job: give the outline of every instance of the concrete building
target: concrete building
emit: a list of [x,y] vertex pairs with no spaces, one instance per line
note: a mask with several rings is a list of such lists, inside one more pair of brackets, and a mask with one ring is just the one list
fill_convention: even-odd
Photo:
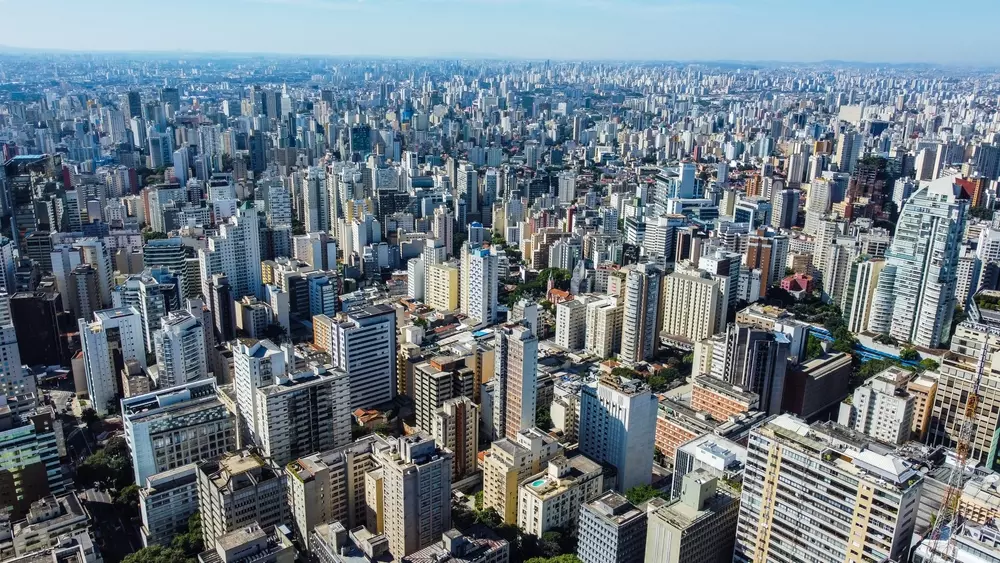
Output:
[[725,345],[720,351],[717,346],[715,352],[721,352],[721,358],[717,353],[712,361],[713,375],[732,385],[737,385],[744,391],[756,394],[759,398],[758,409],[769,414],[778,414],[781,410],[789,352],[789,339],[784,333],[758,329],[758,328],[737,322],[729,325],[726,334]]
[[259,524],[252,523],[248,526],[227,533],[216,541],[214,549],[208,549],[198,555],[198,563],[294,563],[297,559],[297,552],[287,529],[282,525],[270,526],[270,532],[265,532]]
[[498,257],[496,252],[487,244],[477,247],[469,245],[463,253],[462,266],[462,289],[461,294],[462,312],[479,324],[488,326],[497,323]]
[[181,385],[207,377],[208,369],[204,330],[201,320],[186,311],[175,311],[160,319],[160,329],[154,333],[153,338],[157,361],[156,380],[157,387],[166,388]]
[[556,439],[534,427],[518,432],[514,439],[502,438],[494,442],[485,453],[483,460],[483,476],[484,508],[494,508],[505,524],[516,524],[518,516],[518,485],[531,475],[542,471],[547,465],[548,461],[563,453],[563,449]]
[[645,511],[638,509],[617,493],[608,492],[581,506],[579,522],[577,554],[582,563],[640,563],[644,560],[647,526],[647,519]]
[[142,522],[140,534],[144,546],[159,545],[168,546],[176,535],[187,531],[189,518],[198,511],[197,463],[190,463],[148,477],[139,491],[139,505]]
[[259,423],[263,418],[265,406],[257,392],[259,388],[274,385],[278,377],[284,375],[288,369],[285,351],[268,340],[255,341],[251,339],[243,339],[236,342],[232,349],[233,355],[233,381],[237,418],[238,444],[241,448],[246,443],[260,444],[261,438],[258,433]]
[[684,348],[693,348],[694,343],[709,337],[719,331],[726,317],[725,295],[726,289],[722,279],[692,267],[682,267],[665,277],[663,296],[663,330],[661,338]]
[[375,459],[382,467],[383,487],[382,501],[386,508],[384,512],[384,532],[388,539],[390,551],[397,559],[432,545],[444,533],[451,528],[451,453],[441,449],[426,435],[417,434],[400,438],[388,444],[375,446]]
[[558,528],[572,533],[576,530],[581,505],[597,497],[603,490],[603,473],[601,465],[581,454],[569,458],[561,456],[550,459],[545,471],[530,476],[519,485],[518,492],[517,526],[524,532],[540,538],[545,532]]
[[652,470],[658,401],[642,381],[607,375],[596,382],[583,386],[581,393],[579,433],[579,448],[581,453],[598,462],[610,464],[617,469],[617,490],[623,492],[640,485],[648,485],[652,478]]
[[[14,519],[28,513],[31,503],[48,495],[62,494],[66,489],[67,483],[62,471],[60,460],[61,427],[57,423],[53,409],[46,406],[23,409],[18,405],[18,397],[0,397],[0,473],[7,476],[0,484],[0,509],[11,514]],[[34,404],[34,397],[28,397],[28,403]]]
[[608,297],[587,304],[585,335],[585,351],[590,354],[602,358],[609,358],[619,351],[622,337],[623,308],[619,299],[614,297]]
[[365,474],[379,467],[374,455],[375,446],[386,446],[389,442],[373,433],[345,446],[299,458],[286,466],[288,493],[291,517],[296,532],[309,549],[313,530],[319,525],[328,522],[338,522],[349,530],[367,524],[371,510],[366,501]]
[[277,466],[245,450],[228,454],[211,461],[202,462],[197,468],[198,498],[201,516],[203,541],[206,547],[215,546],[218,540],[230,532],[256,523],[261,526],[272,526],[287,522],[289,513],[286,492],[286,474]]
[[828,423],[809,426],[791,415],[780,415],[757,427],[750,433],[746,470],[744,476],[734,560],[739,561],[800,561],[806,559],[825,562],[862,561],[862,553],[879,560],[888,559],[905,560],[910,548],[922,483],[921,475],[907,462],[891,454],[880,453],[838,425]]
[[740,503],[738,499],[717,490],[718,479],[698,469],[684,476],[678,498],[667,503],[650,502],[645,549],[645,562],[649,563],[724,562],[732,561],[734,539]]
[[495,359],[494,376],[494,402],[492,410],[493,426],[493,436],[497,438],[504,437],[513,438],[520,430],[533,426],[536,414],[538,339],[526,324],[508,324],[497,328],[494,346]]
[[158,390],[148,394],[123,399],[121,403],[125,438],[131,452],[136,483],[144,483],[153,475],[179,467],[219,456],[235,447],[235,424],[224,404],[219,400],[215,380],[205,379],[171,388]]
[[555,338],[556,344],[567,350],[574,351],[583,349],[587,339],[586,337],[588,302],[582,295],[556,305],[556,334]]
[[415,364],[413,368],[413,386],[412,397],[414,404],[415,422],[418,427],[429,433],[432,432],[437,411],[445,402],[455,397],[455,386],[453,371],[459,363],[464,367],[464,362],[452,356],[435,356],[427,361]]
[[[886,255],[886,264],[880,275],[873,300],[869,330],[878,333],[886,332],[898,340],[929,348],[936,348],[951,337],[951,325],[956,303],[957,263],[965,224],[968,201],[959,199],[961,188],[955,184],[953,177],[943,177],[927,184],[916,192],[902,209],[893,243]],[[940,261],[927,259],[930,255],[942,257]]]
[[24,520],[13,522],[12,533],[12,541],[15,555],[21,556],[57,547],[62,537],[80,534],[89,534],[90,524],[90,515],[74,492],[59,496],[48,496],[33,502]]
[[442,534],[440,541],[402,558],[402,563],[440,563],[445,561],[457,563],[507,563],[510,558],[510,546],[507,541],[499,537],[487,527],[476,525],[469,528],[463,533],[453,528]]
[[281,466],[312,452],[328,450],[349,444],[351,440],[350,380],[346,373],[328,366],[314,365],[303,370],[287,374],[276,374],[273,383],[256,388],[258,416],[253,420],[255,443],[268,458]]
[[457,482],[478,473],[477,463],[479,430],[479,407],[468,397],[460,396],[443,403],[434,416],[431,433],[433,439],[439,446],[452,452],[452,481]]
[[671,499],[679,498],[683,487],[683,481],[686,475],[698,471],[727,483],[737,483],[741,481],[747,458],[747,449],[733,441],[713,433],[699,436],[677,448],[673,460],[674,472],[672,476]]
[[650,358],[655,354],[657,347],[657,338],[662,322],[661,298],[663,277],[660,269],[654,265],[646,263],[627,268],[625,285],[620,359],[627,364],[634,364]]
[[849,331],[856,333],[861,332],[868,329],[869,320],[873,298],[880,274],[885,264],[885,259],[870,259],[856,262],[851,266],[847,289],[844,296],[843,314]]
[[906,388],[912,374],[906,370],[893,366],[876,375],[855,390],[850,401],[841,404],[838,420],[839,424],[888,444],[899,444],[909,440],[912,430],[915,398],[906,393]]
[[136,360],[142,368],[146,368],[146,357],[139,313],[132,307],[98,311],[94,313],[93,322],[79,318],[78,322],[88,394],[92,406],[99,415],[105,415],[116,408],[118,392],[117,376],[127,360]]
[[249,202],[238,207],[237,214],[219,225],[217,235],[209,237],[207,248],[199,250],[200,269],[202,278],[202,295],[208,295],[213,276],[217,274],[225,274],[232,289],[232,298],[237,299],[247,295],[261,296],[260,239],[258,212]]
[[456,263],[446,262],[438,264],[429,264],[425,266],[425,303],[430,307],[439,311],[456,311],[460,308],[461,292],[460,280],[461,276],[461,269]]
[[31,394],[35,395],[37,390],[34,374],[23,368],[17,334],[10,308],[10,294],[0,292],[0,395],[6,396]]
[[352,311],[332,327],[331,335],[332,341],[330,348],[333,365],[349,374],[351,385],[351,410],[374,407],[390,402],[395,396],[397,387],[396,378],[397,339],[396,334],[396,312],[388,305],[377,305],[369,308]]

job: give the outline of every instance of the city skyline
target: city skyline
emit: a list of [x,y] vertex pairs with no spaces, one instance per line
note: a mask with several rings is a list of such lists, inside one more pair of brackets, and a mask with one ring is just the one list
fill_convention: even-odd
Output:
[[[45,11],[52,27],[62,29],[59,35],[38,35],[29,26],[6,29],[0,52],[37,51],[41,52],[239,55],[263,55],[399,58],[454,58],[709,62],[806,63],[844,62],[962,66],[994,66],[999,64],[1000,38],[990,32],[989,23],[1000,16],[1000,6],[981,0],[966,1],[966,12],[980,15],[962,22],[961,41],[935,18],[924,17],[931,5],[924,0],[891,0],[874,5],[848,0],[827,13],[814,6],[800,6],[786,0],[765,0],[751,4],[712,0],[701,4],[687,0],[587,0],[579,3],[566,0],[298,0],[221,0],[207,5],[187,0],[172,3],[175,14],[191,14],[192,21],[227,21],[226,26],[178,25],[164,28],[162,33],[150,33],[150,27],[135,25],[137,21],[158,21],[153,6],[123,4],[120,0],[96,0],[86,12],[64,0],[44,0],[30,5],[0,0],[0,6],[13,22]],[[272,26],[276,18],[308,16],[318,33],[302,33],[297,26]],[[663,19],[662,28],[636,33],[635,24]],[[900,33],[877,30],[879,21]],[[107,33],[92,33],[95,27],[115,30]],[[828,37],[809,31],[813,25]],[[686,25],[690,19],[705,25]]]

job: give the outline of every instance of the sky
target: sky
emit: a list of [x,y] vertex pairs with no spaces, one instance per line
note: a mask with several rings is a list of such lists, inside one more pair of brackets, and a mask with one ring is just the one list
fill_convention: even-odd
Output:
[[0,0],[0,45],[22,48],[83,51],[241,52],[351,56],[424,57],[500,57],[542,59],[723,60],[916,62],[965,65],[1000,64],[1000,33],[995,32],[1000,12],[999,0],[838,0],[829,2],[814,0],[169,0]]

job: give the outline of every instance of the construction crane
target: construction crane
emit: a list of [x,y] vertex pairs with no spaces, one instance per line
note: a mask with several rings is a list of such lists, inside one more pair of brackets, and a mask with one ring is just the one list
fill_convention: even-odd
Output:
[[986,340],[979,357],[972,390],[966,401],[963,418],[956,445],[957,460],[947,479],[947,487],[943,501],[937,512],[929,535],[932,541],[940,541],[943,530],[950,525],[950,532],[943,552],[935,545],[932,549],[937,554],[943,555],[948,560],[954,560],[955,537],[956,527],[959,522],[959,507],[963,484],[963,477],[969,453],[976,412],[980,398],[979,392],[987,360],[990,355],[991,337],[1000,337],[1000,329],[977,323],[976,329],[986,333]]

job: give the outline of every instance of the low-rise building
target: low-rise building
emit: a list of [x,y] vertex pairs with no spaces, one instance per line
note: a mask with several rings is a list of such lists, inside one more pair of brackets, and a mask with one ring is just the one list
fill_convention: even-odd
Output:
[[518,519],[518,485],[530,475],[539,472],[554,457],[561,454],[563,450],[558,441],[534,427],[520,431],[513,440],[504,438],[494,442],[484,454],[482,465],[483,475],[484,507],[495,509],[505,523],[514,525]]
[[580,513],[577,554],[582,563],[641,563],[644,557],[647,526],[647,516],[645,511],[634,506],[622,496],[614,492],[608,492],[582,505]]
[[64,536],[74,536],[81,533],[89,534],[90,516],[74,492],[57,497],[49,496],[32,503],[26,518],[13,524],[13,544],[15,554],[20,556],[57,547],[60,538]]
[[297,553],[290,537],[290,532],[282,525],[272,527],[270,532],[266,532],[259,524],[253,523],[223,535],[216,541],[215,547],[198,555],[198,563],[292,563],[296,561]]
[[508,563],[510,558],[510,548],[509,543],[484,526],[477,526],[469,527],[464,533],[453,528],[443,533],[441,541],[401,558],[403,563]]
[[600,464],[580,454],[568,458],[561,456],[549,460],[547,469],[543,472],[530,476],[521,483],[518,489],[518,526],[525,533],[540,537],[546,532],[555,528],[559,528],[571,534],[576,528],[581,505],[599,495],[603,489],[603,470]]
[[139,505],[142,522],[140,533],[144,546],[158,545],[169,545],[175,535],[187,531],[189,518],[198,511],[197,464],[193,463],[152,475],[146,479],[144,486],[139,491]]
[[285,482],[287,476],[277,466],[253,453],[244,450],[227,454],[217,459],[200,463],[198,467],[198,497],[201,514],[203,540],[206,547],[214,545],[217,539],[232,531],[255,522],[262,527],[269,527],[288,521],[288,513]]
[[649,512],[645,549],[645,563],[721,562],[731,560],[736,530],[739,505],[738,499],[716,490],[717,479],[699,469],[685,475],[679,497]]

